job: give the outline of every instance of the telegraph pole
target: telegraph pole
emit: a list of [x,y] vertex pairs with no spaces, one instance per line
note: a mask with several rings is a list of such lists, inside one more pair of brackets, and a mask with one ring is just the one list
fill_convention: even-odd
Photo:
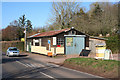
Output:
[[26,51],[26,27],[25,25],[25,29],[24,34],[25,32],[24,41],[24,51]]

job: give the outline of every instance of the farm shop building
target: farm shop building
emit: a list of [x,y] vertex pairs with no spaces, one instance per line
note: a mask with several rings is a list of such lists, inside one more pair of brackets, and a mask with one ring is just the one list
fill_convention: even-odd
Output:
[[40,33],[38,33],[34,35],[28,37],[27,40],[27,51],[31,52],[38,53],[46,55],[48,55],[48,52],[52,52],[52,54],[78,54],[82,51],[80,50],[87,48],[85,47],[89,47],[89,36],[88,36],[81,32],[73,28],[69,28],[60,30],[46,32]]

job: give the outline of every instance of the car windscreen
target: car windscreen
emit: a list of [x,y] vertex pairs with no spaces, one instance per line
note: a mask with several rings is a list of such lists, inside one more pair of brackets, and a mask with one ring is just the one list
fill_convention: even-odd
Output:
[[17,51],[17,48],[11,48],[8,50],[13,51]]

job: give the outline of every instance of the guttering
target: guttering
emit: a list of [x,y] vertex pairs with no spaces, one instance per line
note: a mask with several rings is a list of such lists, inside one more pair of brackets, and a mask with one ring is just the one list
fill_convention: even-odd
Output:
[[66,37],[86,37],[86,35],[63,35]]

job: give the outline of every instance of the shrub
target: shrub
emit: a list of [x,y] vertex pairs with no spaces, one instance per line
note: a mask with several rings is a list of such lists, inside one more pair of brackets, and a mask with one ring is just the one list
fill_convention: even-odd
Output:
[[120,45],[119,46],[120,41],[118,36],[116,34],[115,36],[107,37],[108,41],[107,39],[106,44],[107,49],[111,49],[112,53],[118,53]]
[[2,42],[2,51],[5,52],[7,52],[5,51],[9,48],[7,47],[17,47],[20,51],[24,51],[24,42],[17,41],[19,42],[13,41],[5,41],[7,42]]

